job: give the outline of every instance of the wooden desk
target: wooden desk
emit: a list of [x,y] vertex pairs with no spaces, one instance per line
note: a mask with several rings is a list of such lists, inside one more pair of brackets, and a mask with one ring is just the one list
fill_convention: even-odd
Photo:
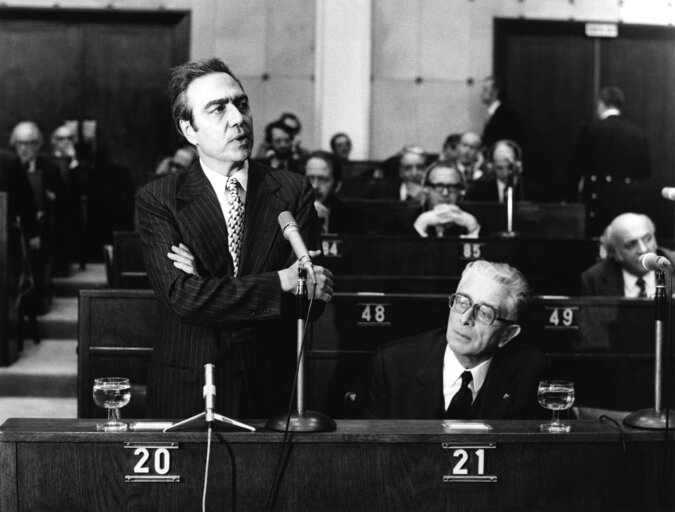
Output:
[[[540,511],[623,510],[664,510],[674,502],[675,483],[671,473],[662,481],[663,434],[625,429],[625,454],[615,425],[596,422],[573,422],[570,434],[540,434],[537,422],[490,422],[493,431],[478,433],[449,433],[441,421],[338,421],[338,429],[333,433],[293,434],[273,510],[282,511],[389,511],[434,510],[471,511],[520,510]],[[4,512],[25,511],[200,511],[206,448],[206,432],[132,432],[111,434],[95,432],[94,420],[9,419],[0,430],[0,507]],[[263,510],[281,448],[282,434],[264,431],[252,433],[226,432],[214,434],[209,475],[208,510]],[[165,471],[165,476],[179,476],[179,482],[128,482],[126,477],[149,477]],[[664,507],[659,507],[658,499],[664,497]],[[140,462],[145,453],[149,460]],[[134,472],[146,468],[148,473]]]

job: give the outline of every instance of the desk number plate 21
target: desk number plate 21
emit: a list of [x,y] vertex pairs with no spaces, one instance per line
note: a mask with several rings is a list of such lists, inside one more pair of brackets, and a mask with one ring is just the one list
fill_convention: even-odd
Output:
[[171,470],[171,451],[179,449],[179,444],[174,442],[162,443],[135,443],[129,442],[124,444],[124,448],[130,450],[130,455],[127,459],[127,463],[131,466],[131,470],[132,474],[125,474],[125,483],[145,483],[150,482],[179,483],[182,476],[169,474]]
[[442,448],[445,453],[449,453],[451,457],[450,464],[450,474],[443,475],[443,483],[459,482],[470,483],[496,483],[499,478],[495,475],[485,475],[488,453],[493,449],[497,448],[495,443],[463,445],[464,444],[442,443]]

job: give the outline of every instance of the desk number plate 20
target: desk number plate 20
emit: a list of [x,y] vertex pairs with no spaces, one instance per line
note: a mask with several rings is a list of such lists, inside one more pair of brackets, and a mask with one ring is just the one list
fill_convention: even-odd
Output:
[[443,452],[451,454],[450,469],[450,474],[443,475],[443,483],[461,482],[468,483],[496,483],[499,478],[495,475],[485,475],[487,454],[491,450],[497,448],[495,443],[478,444],[467,445],[448,443],[442,443]]
[[134,450],[127,459],[132,468],[132,474],[126,474],[124,478],[126,483],[146,483],[150,482],[179,483],[182,476],[169,474],[171,470],[171,450],[175,450],[179,449],[178,443],[172,442],[167,443],[124,443],[124,449]]

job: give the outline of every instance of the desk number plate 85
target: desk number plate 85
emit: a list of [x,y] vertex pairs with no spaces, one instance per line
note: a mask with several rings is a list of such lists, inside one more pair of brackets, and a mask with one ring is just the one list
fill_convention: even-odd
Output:
[[488,443],[480,445],[467,445],[448,443],[442,443],[442,447],[443,451],[451,455],[450,468],[450,474],[443,475],[443,483],[459,482],[470,483],[496,483],[499,478],[495,475],[486,475],[486,464],[489,451],[496,448],[496,443]]
[[130,450],[131,456],[126,458],[132,469],[132,474],[125,474],[125,483],[142,483],[153,482],[176,483],[181,482],[181,476],[169,474],[171,470],[171,451],[179,449],[178,443],[130,443],[124,443],[124,448]]

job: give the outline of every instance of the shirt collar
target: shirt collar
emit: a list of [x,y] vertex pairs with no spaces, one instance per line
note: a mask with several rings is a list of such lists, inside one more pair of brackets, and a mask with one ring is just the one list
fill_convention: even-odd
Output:
[[[200,164],[206,176],[216,191],[224,191],[227,183],[228,177],[209,169],[200,157]],[[247,159],[242,168],[233,175],[233,176],[240,184],[245,193],[247,189],[249,164]]]
[[463,367],[450,347],[446,343],[443,371],[449,380],[448,382],[453,383],[460,379],[463,372],[467,370],[471,371],[473,380],[470,386],[473,387],[472,391],[474,399],[480,390],[485,380],[492,358],[491,358],[470,369]]
[[501,104],[501,100],[496,100],[490,104],[487,109],[488,114],[491,118]]
[[[624,295],[627,297],[638,297],[639,292],[639,288],[637,284],[639,277],[623,269],[622,271],[624,286]],[[645,280],[645,290],[648,297],[654,297],[656,287],[655,272],[651,271],[641,277]]]
[[605,119],[611,116],[616,116],[620,115],[620,111],[616,108],[608,108],[602,113],[601,118],[601,119]]

